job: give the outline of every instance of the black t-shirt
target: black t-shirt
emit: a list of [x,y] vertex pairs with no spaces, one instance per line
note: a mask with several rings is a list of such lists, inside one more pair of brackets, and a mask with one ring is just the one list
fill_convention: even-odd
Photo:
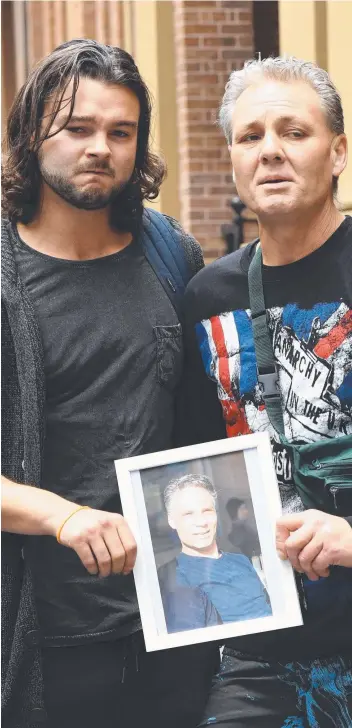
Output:
[[[122,513],[113,459],[170,448],[174,417],[175,388],[181,373],[183,358],[182,330],[175,310],[136,240],[120,252],[102,258],[85,261],[60,260],[37,252],[26,245],[16,234],[15,256],[20,275],[37,314],[43,343],[46,386],[46,431],[41,486],[73,501],[112,512]],[[127,634],[141,628],[133,577],[114,575],[103,579],[89,575],[73,550],[60,546],[52,537],[31,537],[28,550],[34,581],[39,621],[43,634],[55,636],[58,643],[74,643],[75,637],[90,634],[100,639]]]
[[[317,251],[294,263],[283,266],[263,266],[264,293],[284,409],[285,434],[288,440],[298,442],[311,442],[352,433],[352,218],[347,217],[333,235]],[[273,452],[284,512],[302,510],[303,506],[293,484],[291,464],[269,421],[258,380],[248,292],[248,270],[255,248],[254,244],[217,261],[200,272],[188,285],[185,300],[186,334],[186,373],[183,386],[183,422],[179,443],[199,442],[268,430],[272,438]],[[320,653],[352,647],[352,569],[334,568],[329,578],[315,582],[303,581],[308,610],[304,614],[305,627],[234,639],[233,648],[257,654]]]

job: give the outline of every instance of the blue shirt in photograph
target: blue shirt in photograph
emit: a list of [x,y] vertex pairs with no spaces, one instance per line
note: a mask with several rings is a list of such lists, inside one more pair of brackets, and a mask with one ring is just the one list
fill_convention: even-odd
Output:
[[176,582],[181,585],[186,585],[200,588],[208,597],[218,612],[223,622],[231,622],[267,616],[272,614],[266,591],[250,560],[244,555],[236,553],[221,553],[219,558],[200,557],[187,555],[182,552],[177,556],[176,577]]
[[213,626],[221,624],[221,619],[217,611],[204,592],[198,588],[176,585],[173,591],[161,591],[167,628],[169,633]]

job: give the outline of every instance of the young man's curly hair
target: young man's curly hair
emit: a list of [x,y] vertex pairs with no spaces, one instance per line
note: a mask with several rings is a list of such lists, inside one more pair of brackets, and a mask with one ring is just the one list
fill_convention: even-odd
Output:
[[[131,179],[119,195],[116,203],[111,205],[111,225],[115,230],[136,232],[141,224],[144,199],[151,200],[156,198],[165,173],[165,166],[162,160],[150,151],[149,142],[151,115],[151,100],[149,92],[132,57],[125,51],[116,47],[103,45],[93,40],[75,39],[61,45],[36,65],[16,97],[8,118],[5,145],[5,160],[2,173],[3,211],[10,220],[28,223],[34,218],[40,204],[41,188],[41,176],[38,161],[38,153],[43,142],[66,127],[72,115],[80,78],[88,78],[111,84],[117,84],[129,88],[139,100],[140,108],[135,166]],[[60,109],[68,87],[73,80],[72,94],[68,102],[68,115],[64,125],[55,132],[51,132],[52,125]],[[45,113],[48,100],[52,102],[50,113]]]

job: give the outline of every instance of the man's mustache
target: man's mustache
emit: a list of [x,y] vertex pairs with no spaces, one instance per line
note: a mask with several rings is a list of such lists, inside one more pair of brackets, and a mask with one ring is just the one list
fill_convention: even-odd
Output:
[[104,163],[96,164],[93,163],[88,166],[78,168],[76,171],[77,174],[81,173],[90,172],[104,172],[114,178],[115,174],[108,164]]

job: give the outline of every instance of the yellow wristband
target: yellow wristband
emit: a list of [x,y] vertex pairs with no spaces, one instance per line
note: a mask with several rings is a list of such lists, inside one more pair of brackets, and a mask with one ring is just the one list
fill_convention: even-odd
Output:
[[66,517],[59,527],[57,531],[56,538],[58,543],[61,544],[60,538],[62,530],[64,526],[71,517],[79,511],[85,509],[91,509],[89,508],[91,507],[87,506],[82,505],[84,506],[79,506],[75,509],[74,509],[70,515]]

